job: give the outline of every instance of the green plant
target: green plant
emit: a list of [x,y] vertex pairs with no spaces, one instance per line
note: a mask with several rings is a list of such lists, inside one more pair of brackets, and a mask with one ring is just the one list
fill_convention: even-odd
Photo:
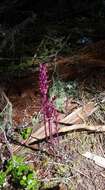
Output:
[[6,176],[5,172],[1,171],[0,172],[0,188],[3,188],[4,184],[6,180]]
[[57,109],[57,110],[62,111],[64,112],[65,108],[64,104],[66,99],[66,93],[64,87],[64,83],[59,80],[55,80],[53,83],[53,86],[51,87],[49,91],[49,95],[51,99],[54,97],[55,97],[55,98],[54,102]]
[[27,128],[22,129],[20,133],[21,136],[24,140],[28,139],[31,134],[32,130],[33,129],[29,127]]
[[75,81],[69,81],[65,83],[65,91],[67,95],[68,96],[72,97],[76,97],[77,95],[77,82]]
[[36,173],[34,171],[31,173],[29,173],[27,177],[25,176],[23,176],[21,181],[20,182],[21,185],[25,187],[26,187],[27,190],[38,190],[39,188],[39,184],[37,180],[35,178]]
[[[25,163],[23,158],[18,156],[13,156],[13,158],[8,161],[6,167],[5,171],[1,171],[0,174],[0,187],[4,187],[3,186],[5,182],[5,181],[14,188],[19,187],[19,189],[30,190],[38,190],[40,185],[40,183],[37,176],[36,172],[31,169],[30,166]],[[9,178],[9,182],[8,180]]]
[[20,187],[24,188],[23,187],[27,190],[38,190],[39,188],[40,183],[39,182],[35,171],[32,170],[29,166],[24,163],[24,159],[20,157],[14,156],[15,157],[8,162],[8,166],[7,173],[11,175],[13,182],[13,183],[17,183],[21,186]]
[[54,102],[57,109],[58,110],[62,112],[65,112],[66,107],[64,106],[66,106],[66,102],[68,98],[72,97],[74,97],[72,98],[77,97],[77,82],[75,81],[71,81],[63,82],[59,80],[55,79],[57,80],[54,80],[52,87],[49,90],[49,95],[51,99],[54,97],[55,97],[55,98]]

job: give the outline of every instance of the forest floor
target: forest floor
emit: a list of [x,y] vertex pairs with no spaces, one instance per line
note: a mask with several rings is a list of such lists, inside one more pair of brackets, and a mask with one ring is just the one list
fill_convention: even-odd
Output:
[[[54,146],[53,150],[49,148],[50,146],[46,140],[44,135],[42,119],[40,115],[41,105],[41,97],[39,92],[38,81],[38,76],[33,74],[32,73],[22,79],[15,79],[9,86],[6,94],[9,100],[12,104],[13,110],[13,125],[15,137],[16,142],[12,145],[14,154],[20,155],[24,156],[27,162],[34,168],[38,171],[38,176],[42,183],[41,189],[78,190],[105,190],[105,173],[104,168],[100,167],[94,162],[84,157],[83,154],[87,152],[91,152],[103,157],[105,156],[105,139],[104,130],[103,132],[95,130],[91,131],[87,129],[69,130],[73,123],[74,125],[82,124],[96,126],[105,124],[105,105],[104,101],[105,93],[105,70],[102,68],[94,68],[90,73],[85,75],[85,73],[83,77],[78,77],[74,80],[64,81],[59,82],[55,81],[57,85],[54,86],[55,92],[55,96],[57,92],[57,87],[59,86],[59,91],[63,93],[61,97],[59,97],[60,101],[58,108],[59,121],[62,121],[62,119],[70,116],[72,122],[71,114],[76,110],[80,108],[84,109],[84,113],[89,113],[85,116],[80,112],[75,116],[78,117],[79,115],[79,122],[78,119],[71,124],[68,118],[65,124],[69,124],[68,128],[68,132],[62,129],[65,125],[59,125],[61,129],[61,133],[59,135],[59,144]],[[28,139],[24,140],[20,135],[20,131],[25,128],[31,128],[32,131]],[[97,103],[97,108],[94,112],[93,110],[94,107],[85,107],[90,101],[96,106]],[[66,104],[62,97],[68,95],[67,96]],[[42,128],[41,134],[36,132]],[[68,91],[69,92],[65,95],[64,91]],[[1,147],[4,145],[0,142],[2,144]]]

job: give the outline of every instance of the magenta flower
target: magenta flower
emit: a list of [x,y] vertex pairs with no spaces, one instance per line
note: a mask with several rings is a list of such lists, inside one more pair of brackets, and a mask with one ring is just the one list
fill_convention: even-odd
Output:
[[47,95],[48,89],[49,85],[48,87],[48,82],[47,69],[45,64],[40,64],[40,72],[39,76],[40,88],[41,95],[43,96]]
[[57,138],[58,136],[58,132],[57,117],[57,112],[54,105],[53,106],[53,101],[49,100],[48,95],[48,90],[49,86],[48,81],[48,76],[47,69],[45,64],[40,64],[39,82],[41,95],[42,97],[42,112],[44,120],[45,130],[45,134],[47,138],[49,133],[51,143],[53,139],[53,131],[52,126],[56,125],[55,126],[55,127]]

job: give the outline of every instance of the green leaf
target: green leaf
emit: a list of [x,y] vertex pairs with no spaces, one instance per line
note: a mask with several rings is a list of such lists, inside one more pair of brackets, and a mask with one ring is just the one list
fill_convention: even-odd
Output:
[[29,137],[32,131],[32,128],[26,128],[22,130],[20,134],[21,134],[22,138],[25,140]]
[[2,187],[5,182],[6,178],[6,174],[2,171],[0,171],[0,187]]

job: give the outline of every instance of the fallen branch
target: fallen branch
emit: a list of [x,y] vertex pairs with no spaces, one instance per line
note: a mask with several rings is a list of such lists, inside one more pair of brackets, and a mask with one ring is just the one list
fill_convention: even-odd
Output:
[[102,157],[97,155],[90,152],[85,152],[87,153],[82,154],[83,156],[89,159],[94,161],[95,163],[96,164],[101,167],[105,168],[105,158]]
[[[59,128],[58,133],[64,133],[76,130],[86,130],[96,132],[105,132],[105,125],[95,125],[97,126],[93,125],[79,124],[73,124],[75,125],[65,126],[64,125]],[[46,138],[44,130],[44,126],[42,126],[37,132],[32,135],[28,142],[28,144],[33,144],[33,143],[41,140]],[[53,136],[55,134],[54,130],[53,132]]]
[[[74,130],[87,130],[101,132],[105,131],[105,126],[103,125],[93,126],[95,125],[89,125],[85,124],[86,119],[94,113],[98,108],[98,107],[97,103],[95,103],[91,101],[92,102],[90,102],[83,106],[79,108],[78,108],[75,110],[70,114],[64,118],[59,121],[58,124],[59,126],[58,133],[63,133],[68,132]],[[44,128],[44,126],[42,126],[42,127],[38,129],[35,133],[32,134],[28,142],[29,144],[33,144],[33,143],[38,141],[39,140],[46,138]],[[52,127],[52,131],[54,135],[56,132],[54,127]],[[105,102],[105,98],[104,97],[101,101],[101,103]],[[100,96],[101,98],[101,93]],[[49,137],[49,132],[48,135]]]
[[75,130],[86,130],[98,132],[105,132],[105,125],[94,125],[80,124],[74,124],[76,125],[66,126],[62,126],[64,127],[60,128],[59,133],[72,131]]
[[92,115],[93,112],[96,111],[97,107],[96,109],[95,104],[94,102],[90,102],[85,105],[79,108],[78,108],[75,110],[70,114],[64,118],[60,121],[59,120],[59,124],[67,124],[71,125],[72,124],[81,123],[87,119],[90,115]]
[[[83,120],[84,122],[86,118],[90,116],[93,112],[94,111],[97,109],[93,107],[96,105],[92,102],[90,102],[84,106],[79,108],[75,110],[70,114],[69,115],[58,122],[59,127],[59,131],[57,132],[66,132],[68,130],[68,131],[72,129],[70,128],[75,124],[83,123]],[[44,126],[40,127],[35,133],[33,133],[28,142],[29,142],[29,144],[39,140],[40,139],[46,138],[45,137],[45,135]],[[53,132],[54,135],[55,133],[55,132],[54,128],[52,128]],[[62,126],[63,123],[63,128]],[[69,126],[64,126],[67,125]],[[64,131],[65,129],[66,131]]]

